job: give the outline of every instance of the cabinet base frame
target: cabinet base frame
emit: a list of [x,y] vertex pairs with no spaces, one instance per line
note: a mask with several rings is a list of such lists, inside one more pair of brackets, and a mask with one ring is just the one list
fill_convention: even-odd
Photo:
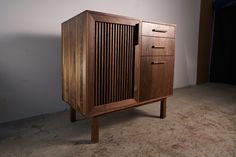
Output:
[[[98,143],[99,141],[99,125],[98,116],[94,116],[92,117],[91,118],[91,143]],[[163,119],[166,117],[166,112],[167,98],[164,98],[160,100],[160,118]],[[71,107],[70,108],[70,120],[71,122],[75,122],[76,120],[76,110]],[[145,104],[141,104],[139,105],[143,105]]]

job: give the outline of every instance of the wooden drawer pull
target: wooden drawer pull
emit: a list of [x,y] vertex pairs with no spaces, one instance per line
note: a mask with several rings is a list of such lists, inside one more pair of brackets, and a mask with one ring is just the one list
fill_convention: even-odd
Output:
[[153,32],[166,33],[168,31],[166,30],[156,29],[152,29]]
[[165,64],[165,61],[154,61],[150,64]]
[[165,47],[163,46],[157,46],[153,45],[152,48],[157,49],[165,49]]

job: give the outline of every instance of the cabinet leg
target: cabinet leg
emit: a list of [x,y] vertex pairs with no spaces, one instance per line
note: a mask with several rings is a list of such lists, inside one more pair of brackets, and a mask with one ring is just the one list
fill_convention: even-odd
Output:
[[71,107],[70,108],[70,120],[71,122],[75,122],[76,120],[76,110]]
[[161,99],[160,108],[160,118],[164,119],[166,116],[166,106],[167,98],[166,98],[162,100]]
[[98,117],[94,117],[92,118],[91,127],[91,142],[93,143],[97,143],[99,140],[99,130]]

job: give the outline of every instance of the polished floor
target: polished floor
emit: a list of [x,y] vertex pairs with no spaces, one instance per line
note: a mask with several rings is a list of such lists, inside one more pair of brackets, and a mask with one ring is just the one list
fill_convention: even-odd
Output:
[[167,118],[163,120],[159,118],[159,103],[155,103],[136,108],[113,113],[104,116],[99,119],[100,125],[100,142],[96,144],[90,144],[90,120],[79,116],[78,121],[74,123],[70,123],[68,119],[70,113],[67,111],[45,115],[8,123],[0,124],[0,157],[91,157],[121,157],[125,156],[130,157],[236,157],[236,86],[225,85],[221,84],[206,84],[203,85],[184,88],[175,90],[174,95],[168,99]]

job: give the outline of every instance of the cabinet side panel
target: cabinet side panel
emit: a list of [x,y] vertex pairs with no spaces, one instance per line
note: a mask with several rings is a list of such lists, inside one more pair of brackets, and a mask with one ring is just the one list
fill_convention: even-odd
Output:
[[69,86],[68,71],[69,67],[68,63],[69,65],[68,48],[69,47],[68,45],[69,41],[68,43],[69,34],[68,36],[69,28],[69,26],[67,22],[66,22],[62,24],[62,46],[61,48],[62,54],[61,58],[62,56],[62,97],[65,102],[69,103]]
[[69,20],[69,83],[69,102],[76,110],[79,106],[76,105],[76,89],[75,72],[76,74],[75,67],[75,63],[76,65],[75,58],[76,40],[76,23],[75,23],[76,21],[74,17],[73,19]]
[[80,108],[81,113],[85,115],[87,114],[87,110],[86,107],[87,103],[86,94],[86,70],[87,48],[87,13],[85,12],[76,17],[76,67],[75,65],[76,73],[76,97],[76,103]]
[[73,18],[68,21],[62,24],[62,71],[63,95],[63,99],[75,109],[79,109],[81,107],[76,105],[76,83],[75,78],[76,74],[75,67],[75,59],[76,39],[76,33],[75,35],[76,27],[76,20]]

